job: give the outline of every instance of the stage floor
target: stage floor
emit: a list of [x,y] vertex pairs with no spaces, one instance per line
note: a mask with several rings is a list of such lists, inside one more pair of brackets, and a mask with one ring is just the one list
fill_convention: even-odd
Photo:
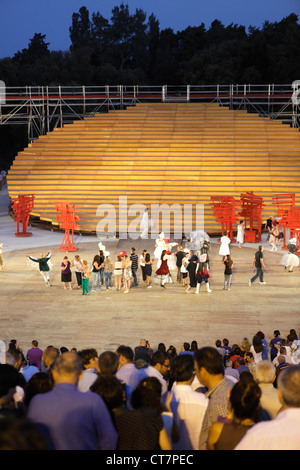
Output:
[[[183,342],[196,340],[199,346],[214,345],[216,339],[228,338],[231,344],[239,342],[245,337],[251,339],[259,329],[271,337],[275,329],[279,329],[282,335],[287,334],[292,327],[298,330],[300,323],[299,313],[300,299],[300,269],[296,268],[293,273],[287,273],[278,263],[284,251],[270,252],[270,245],[265,242],[264,260],[268,269],[265,273],[266,285],[260,285],[258,280],[249,288],[248,279],[254,274],[251,265],[257,245],[247,246],[241,249],[234,243],[231,247],[231,253],[234,263],[234,272],[230,291],[223,291],[223,268],[217,240],[212,240],[211,263],[211,293],[207,293],[204,285],[197,296],[194,288],[189,295],[182,286],[176,282],[164,289],[153,283],[153,289],[147,289],[141,279],[141,270],[139,269],[140,284],[127,295],[114,289],[83,296],[80,290],[64,290],[60,278],[60,264],[65,254],[59,251],[60,243],[48,244],[51,239],[49,233],[40,231],[22,244],[19,249],[4,250],[5,272],[0,272],[1,324],[0,338],[7,343],[14,338],[25,353],[31,346],[31,340],[36,339],[42,349],[50,345],[57,347],[96,348],[99,354],[105,350],[115,350],[119,344],[126,344],[133,348],[138,345],[141,338],[146,338],[154,349],[162,341],[167,347],[172,344],[179,349]],[[40,273],[26,264],[26,253],[39,257],[43,243],[39,241],[39,246],[34,249],[35,241],[44,239],[45,250],[51,249],[53,253],[52,287],[46,287]],[[139,255],[144,248],[154,252],[154,241],[115,241],[105,243],[113,259],[122,250],[129,252],[134,245]],[[87,238],[80,245],[78,254],[91,262],[98,249],[98,241]],[[12,233],[6,240],[6,244],[18,242]],[[76,287],[75,274],[73,274],[73,286]],[[69,253],[70,260],[74,258],[75,253]],[[58,234],[62,241],[63,234]],[[176,280],[176,272],[172,277]]]

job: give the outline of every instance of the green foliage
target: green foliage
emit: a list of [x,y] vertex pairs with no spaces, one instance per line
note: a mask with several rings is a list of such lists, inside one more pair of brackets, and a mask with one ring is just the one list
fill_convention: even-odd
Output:
[[226,27],[216,18],[207,29],[203,23],[177,32],[170,28],[161,30],[159,22],[153,14],[148,15],[141,9],[137,9],[132,14],[125,3],[113,8],[110,19],[104,18],[99,11],[91,14],[85,6],[72,15],[72,23],[69,29],[71,42],[70,51],[50,51],[45,35],[36,33],[26,48],[16,53],[13,57],[0,60],[0,77],[8,86],[25,85],[104,85],[111,84],[178,85],[182,84],[291,83],[300,77],[300,27],[297,14],[292,14],[278,22],[271,23],[266,20],[261,29],[253,27],[246,28],[241,25],[231,24]]

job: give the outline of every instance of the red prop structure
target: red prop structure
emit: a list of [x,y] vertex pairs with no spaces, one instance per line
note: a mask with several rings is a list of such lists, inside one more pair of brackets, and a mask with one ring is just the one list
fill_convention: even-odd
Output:
[[245,242],[256,242],[261,241],[261,233],[262,219],[261,217],[262,209],[264,205],[262,197],[255,195],[251,190],[250,192],[242,193],[240,196],[242,209],[239,213],[239,216],[245,220],[245,231],[244,238]]
[[222,236],[225,230],[226,231],[231,241],[235,241],[234,238],[234,226],[237,221],[237,217],[235,213],[236,211],[236,202],[233,196],[211,196],[211,203],[213,210],[213,212],[217,222],[221,223],[222,231]]
[[[75,214],[75,213],[78,208],[78,206],[71,204],[67,202],[56,203],[57,221],[61,223],[60,228],[65,229],[65,233],[63,241],[61,247],[58,249],[61,251],[65,251],[69,252],[78,250],[78,248],[74,246],[74,230],[81,228],[77,223],[79,219],[79,216]],[[70,236],[70,230],[71,232],[71,239]],[[61,215],[58,214],[61,213]]]
[[[286,229],[291,228],[289,224],[297,225],[297,217],[295,213],[291,216],[290,212],[295,206],[295,193],[288,193],[284,194],[275,194],[273,197],[273,204],[277,206],[277,218],[279,221],[279,227],[283,229],[284,238],[283,239],[283,249],[287,248],[286,243]],[[300,224],[298,220],[298,227],[300,227]],[[291,235],[289,238],[293,238]]]
[[[20,195],[17,197],[12,199],[12,209],[15,217],[14,219],[17,223],[17,232],[14,234],[19,237],[27,237],[32,236],[33,233],[27,232],[28,224],[31,211],[34,206],[34,201],[35,195]],[[20,221],[22,224],[22,233],[19,229]]]

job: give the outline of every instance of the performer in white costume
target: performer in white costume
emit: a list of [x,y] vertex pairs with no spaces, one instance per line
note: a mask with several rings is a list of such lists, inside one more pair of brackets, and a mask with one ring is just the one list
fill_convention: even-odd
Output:
[[142,239],[148,239],[149,222],[148,209],[145,209],[140,225],[141,234],[140,237]]
[[164,240],[166,245],[166,248],[165,248],[168,254],[169,254],[168,263],[169,270],[177,270],[177,269],[176,260],[177,262],[176,256],[174,252],[172,254],[172,249],[173,247],[178,245],[178,243],[172,242],[174,243],[170,243],[170,239],[169,238],[165,238]]
[[229,245],[231,242],[230,238],[227,236],[227,232],[225,231],[224,231],[220,241],[221,241],[221,245],[219,251],[219,255],[223,256],[223,260],[224,259],[226,255],[230,255],[230,250]]
[[245,222],[242,220],[240,220],[240,222],[237,227],[237,240],[236,240],[239,244],[239,248],[242,248],[242,246],[244,243],[244,238],[245,226]]
[[299,257],[295,254],[298,250],[298,248],[296,244],[296,238],[294,238],[289,240],[287,247],[288,249],[288,253],[284,254],[280,260],[280,264],[285,267],[283,268],[285,269],[289,268],[288,272],[292,272],[294,267],[298,267],[299,265]]
[[162,251],[166,249],[166,245],[164,239],[164,232],[161,232],[158,239],[156,239],[154,254],[154,258],[157,259],[157,267],[158,269],[161,263],[161,257]]

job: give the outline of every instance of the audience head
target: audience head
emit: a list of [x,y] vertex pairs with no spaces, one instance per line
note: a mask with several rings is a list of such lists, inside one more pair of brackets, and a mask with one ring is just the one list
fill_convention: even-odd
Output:
[[124,394],[123,387],[121,383],[115,376],[111,375],[100,375],[90,388],[90,392],[91,391],[98,394],[104,401],[111,414],[115,410],[123,405],[124,399]]
[[97,350],[93,348],[88,348],[90,349],[85,349],[77,352],[78,356],[81,358],[83,365],[84,369],[97,368],[98,366],[98,355]]
[[241,420],[250,419],[256,421],[258,416],[258,412],[260,407],[261,390],[257,383],[253,380],[241,380],[234,385],[231,391],[229,400],[230,406],[234,413],[235,418]]
[[161,413],[163,409],[161,403],[162,385],[156,377],[148,377],[143,379],[132,393],[130,398],[131,404],[134,409],[147,408],[153,408],[159,410]]
[[194,376],[194,361],[193,357],[189,354],[183,354],[174,358],[172,362],[171,369],[171,375],[175,382],[188,382],[192,383]]
[[123,345],[120,345],[117,350],[116,353],[118,355],[119,359],[119,368],[126,364],[134,362],[133,361],[134,357],[134,353],[131,347]]
[[69,383],[77,385],[79,379],[83,369],[82,361],[78,355],[70,352],[66,352],[59,356],[58,356],[53,365],[52,372],[53,379],[55,384],[62,383]]
[[101,353],[98,359],[98,366],[100,374],[104,376],[109,376],[114,375],[117,373],[119,364],[119,358],[117,354],[111,351],[106,351],[102,353]]
[[300,365],[291,365],[281,372],[278,377],[278,389],[279,397],[281,401],[285,407],[289,407],[300,408]]
[[275,367],[272,362],[267,360],[259,361],[256,365],[256,376],[258,383],[273,383],[274,377],[275,377],[276,371]]
[[216,348],[210,347],[203,347],[194,353],[195,365],[196,374],[199,382],[205,386],[209,386],[212,380],[213,380],[218,376],[223,376],[224,374],[223,359]]

